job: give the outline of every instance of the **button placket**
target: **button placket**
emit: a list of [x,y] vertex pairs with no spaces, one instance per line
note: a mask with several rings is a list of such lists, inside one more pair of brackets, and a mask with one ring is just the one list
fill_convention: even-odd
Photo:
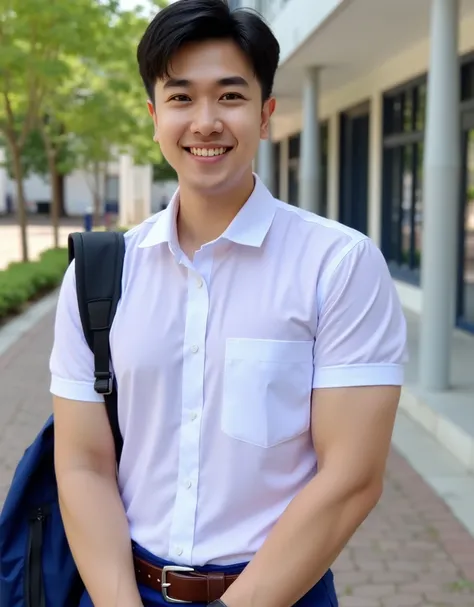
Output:
[[[194,268],[188,268],[188,290],[185,332],[185,345],[183,353],[182,394],[182,420],[180,432],[178,480],[175,505],[170,532],[170,558],[178,556],[187,561],[191,558],[194,539],[195,518],[197,509],[200,440],[201,426],[198,422],[203,406],[204,384],[205,344],[209,304],[209,297],[206,283]],[[177,547],[182,551],[177,553]]]

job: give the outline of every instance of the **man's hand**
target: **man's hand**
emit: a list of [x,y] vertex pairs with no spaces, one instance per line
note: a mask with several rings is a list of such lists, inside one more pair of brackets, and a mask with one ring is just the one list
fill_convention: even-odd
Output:
[[309,591],[327,571],[353,534],[377,503],[382,493],[383,479],[400,393],[400,387],[376,386],[377,387],[329,388],[314,390],[312,400],[312,435],[319,462],[317,475],[292,501],[254,558],[241,575],[223,595],[222,599],[228,607],[290,607]]

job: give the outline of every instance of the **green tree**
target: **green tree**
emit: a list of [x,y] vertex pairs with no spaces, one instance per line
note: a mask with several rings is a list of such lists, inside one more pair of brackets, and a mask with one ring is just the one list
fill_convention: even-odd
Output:
[[141,10],[123,11],[115,10],[98,48],[96,63],[87,66],[84,78],[87,84],[71,106],[70,118],[67,122],[72,138],[78,166],[92,176],[90,185],[94,202],[95,223],[100,222],[108,165],[122,153],[130,153],[137,163],[157,165],[172,175],[172,171],[162,157],[159,147],[152,140],[152,124],[146,109],[146,94],[138,72],[136,57],[136,47],[148,23]]
[[16,185],[18,218],[21,232],[22,258],[28,261],[27,224],[26,202],[23,185],[24,171],[22,156],[29,136],[41,123],[45,101],[50,93],[68,76],[68,65],[64,58],[70,55],[84,55],[84,49],[93,49],[96,36],[100,34],[105,8],[95,0],[57,0],[53,2],[45,0],[2,0],[0,7],[0,124],[0,130],[6,142],[10,156]]

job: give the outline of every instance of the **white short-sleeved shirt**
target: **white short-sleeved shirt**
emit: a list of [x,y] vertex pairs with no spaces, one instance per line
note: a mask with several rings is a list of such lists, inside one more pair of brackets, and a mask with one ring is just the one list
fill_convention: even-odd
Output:
[[[159,557],[190,565],[235,563],[250,560],[290,501],[315,474],[317,461],[310,434],[310,403],[312,388],[402,384],[406,336],[405,321],[394,286],[380,251],[367,237],[340,224],[290,206],[274,198],[255,175],[255,188],[247,202],[222,236],[198,250],[191,263],[181,250],[175,234],[179,192],[167,208],[127,233],[122,296],[111,332],[111,357],[119,395],[119,420],[125,443],[119,471],[119,485],[133,539]],[[54,345],[50,361],[52,394],[69,399],[102,402],[102,398],[94,392],[93,357],[83,337],[76,298],[73,264],[65,275],[58,303]]]

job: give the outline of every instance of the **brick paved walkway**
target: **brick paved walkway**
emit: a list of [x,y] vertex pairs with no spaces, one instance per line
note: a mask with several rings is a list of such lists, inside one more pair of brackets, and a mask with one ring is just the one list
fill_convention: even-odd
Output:
[[[441,499],[437,497],[401,456],[393,450],[390,457],[384,494],[381,502],[356,534],[334,567],[340,599],[340,607],[474,607],[474,540],[454,517]],[[53,321],[51,314],[0,357],[0,504],[3,499],[16,464],[24,449],[33,438],[50,412],[51,406],[48,391],[48,355],[51,345]]]

